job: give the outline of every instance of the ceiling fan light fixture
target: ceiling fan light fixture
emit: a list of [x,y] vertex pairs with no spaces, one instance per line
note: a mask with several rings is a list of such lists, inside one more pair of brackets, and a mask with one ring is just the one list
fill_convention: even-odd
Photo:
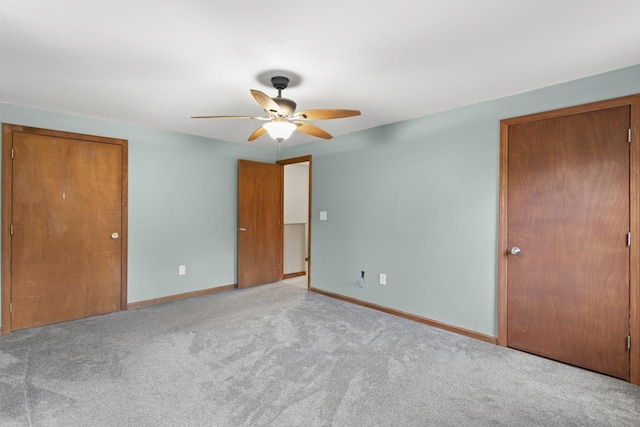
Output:
[[263,126],[267,131],[272,138],[280,143],[281,142],[289,138],[293,132],[297,127],[296,125],[287,121],[274,121],[270,122],[266,122]]

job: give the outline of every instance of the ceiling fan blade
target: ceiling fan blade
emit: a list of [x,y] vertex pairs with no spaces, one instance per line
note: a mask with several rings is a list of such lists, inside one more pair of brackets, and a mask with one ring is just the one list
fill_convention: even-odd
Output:
[[294,119],[319,120],[334,119],[351,117],[360,115],[362,113],[358,110],[332,109],[316,109],[312,110],[307,110],[298,112],[294,114]]
[[253,96],[263,109],[267,112],[271,112],[280,113],[281,111],[280,106],[267,95],[262,92],[257,90],[251,89],[250,91]]
[[249,116],[193,116],[190,118],[199,119],[244,119],[263,120],[269,120],[271,119],[267,117]]
[[265,128],[264,127],[260,127],[253,132],[248,139],[249,142],[253,141],[265,134],[267,132]]
[[331,139],[333,136],[320,128],[312,124],[303,122],[292,122],[297,125],[296,130],[309,135],[324,139]]

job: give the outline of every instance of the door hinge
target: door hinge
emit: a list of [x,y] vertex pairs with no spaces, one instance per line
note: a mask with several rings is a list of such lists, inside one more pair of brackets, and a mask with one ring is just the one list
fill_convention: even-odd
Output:
[[627,246],[630,247],[631,245],[631,232],[628,232],[627,237]]
[[629,335],[627,338],[627,350],[630,350],[631,348],[631,338]]
[[632,130],[630,129],[628,129],[628,142],[631,143],[632,139]]
[[11,151],[11,159],[15,158],[14,157],[14,149],[12,146]]
[[10,235],[13,236],[13,226],[11,223],[10,228]]
[[13,306],[11,301],[10,303],[10,308],[9,306],[10,310],[9,310],[11,314],[13,310]]

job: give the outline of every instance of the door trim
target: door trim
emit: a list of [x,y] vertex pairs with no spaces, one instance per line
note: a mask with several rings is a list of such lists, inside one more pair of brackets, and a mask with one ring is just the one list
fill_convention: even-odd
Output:
[[630,248],[630,331],[631,340],[630,361],[630,383],[640,385],[640,94],[523,116],[500,120],[500,156],[499,199],[498,256],[498,345],[507,347],[507,217],[508,161],[508,138],[510,126],[531,122],[622,106],[629,106],[631,111],[631,120],[632,140],[630,150],[630,222],[631,234],[635,237]]
[[[312,229],[311,225],[312,217],[312,155],[307,155],[293,158],[280,160],[275,163],[283,167],[286,165],[307,162],[309,163],[308,174],[309,174],[308,181],[308,231],[307,252],[308,256],[307,267],[307,289],[310,289],[311,277],[311,264],[312,260],[311,247]],[[282,196],[283,208],[281,211],[281,223],[284,224],[284,178],[282,184]],[[281,276],[284,277],[284,263],[283,261]],[[284,243],[283,243],[282,248],[283,252],[282,259],[284,259]],[[284,235],[282,241],[284,242]]]
[[13,142],[13,133],[17,132],[34,134],[55,137],[118,145],[122,147],[121,217],[121,247],[120,310],[127,310],[127,279],[128,203],[128,140],[88,135],[2,123],[2,200],[1,204],[2,218],[1,222],[2,230],[2,237],[1,290],[2,300],[0,317],[2,326],[0,333],[6,334],[12,331],[10,310],[11,294],[11,237],[10,232],[12,208],[13,166],[11,154]]

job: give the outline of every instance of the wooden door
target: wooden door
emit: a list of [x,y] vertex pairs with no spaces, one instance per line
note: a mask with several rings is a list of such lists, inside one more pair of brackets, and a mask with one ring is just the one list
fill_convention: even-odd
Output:
[[[124,237],[126,226],[126,141],[116,140],[26,128],[14,127],[11,132],[5,132],[5,144],[11,144],[12,161],[10,165],[11,194],[10,213],[10,261],[2,267],[10,266],[10,326],[14,330],[113,312],[126,307],[126,260],[126,241]],[[9,272],[3,271],[3,286]]]
[[243,160],[238,160],[238,270],[237,275],[238,287],[241,288],[274,282],[282,279],[283,234],[282,217],[282,169],[280,165]]
[[629,335],[630,299],[630,253],[628,243],[630,227],[630,145],[628,139],[630,124],[630,106],[611,108],[534,121],[511,126],[508,131],[507,262],[507,346],[628,380],[631,371],[627,339]]

